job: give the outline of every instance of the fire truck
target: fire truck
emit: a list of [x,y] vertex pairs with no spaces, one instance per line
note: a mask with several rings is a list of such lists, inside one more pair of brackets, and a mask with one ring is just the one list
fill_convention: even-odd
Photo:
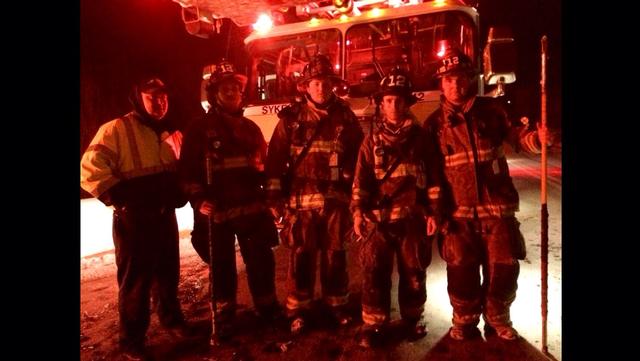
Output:
[[[325,54],[330,58],[337,72],[350,86],[334,88],[334,92],[349,103],[367,134],[375,125],[375,105],[371,96],[376,91],[380,81],[393,67],[400,66],[409,72],[418,102],[410,109],[419,121],[423,121],[438,107],[440,90],[434,75],[437,63],[447,47],[458,47],[470,57],[481,74],[478,83],[478,94],[486,96],[499,96],[504,94],[504,85],[515,81],[515,53],[514,40],[508,29],[490,28],[484,48],[480,46],[479,14],[472,4],[457,0],[372,0],[348,1],[340,0],[309,2],[303,1],[261,1],[247,2],[255,20],[251,32],[244,40],[248,58],[245,115],[259,125],[268,142],[278,121],[277,113],[299,95],[296,84],[306,63],[317,53]],[[237,9],[219,1],[174,0],[182,5],[182,14],[188,31],[195,35],[219,26],[219,19],[225,15],[239,14]],[[214,68],[206,66],[203,77],[203,84]],[[203,89],[203,107],[209,108]],[[485,92],[485,86],[494,86],[492,92]],[[247,16],[237,25],[245,25]]]

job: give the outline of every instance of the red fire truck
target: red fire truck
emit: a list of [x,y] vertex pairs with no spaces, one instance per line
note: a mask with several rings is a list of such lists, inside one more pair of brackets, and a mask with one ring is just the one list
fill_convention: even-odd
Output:
[[[226,6],[219,1],[174,0],[182,5],[183,19],[195,36],[202,25],[215,27],[224,15],[234,16],[242,27],[248,19],[253,18],[252,32],[243,40],[249,57],[246,116],[256,122],[268,141],[277,122],[276,113],[298,96],[295,84],[304,66],[313,55],[320,53],[327,55],[335,66],[335,71],[349,83],[349,87],[335,90],[336,94],[349,102],[366,133],[372,128],[375,106],[370,97],[383,77],[391,68],[399,65],[409,71],[418,101],[411,110],[421,122],[438,107],[439,101],[439,88],[433,76],[438,58],[448,46],[459,47],[471,58],[482,73],[478,82],[479,94],[497,96],[503,94],[503,85],[515,81],[515,53],[512,36],[498,29],[491,29],[485,46],[481,48],[479,38],[479,16],[477,10],[470,4],[457,0],[374,0],[346,1],[340,0],[311,2],[305,1],[257,1],[246,3],[247,9]],[[492,92],[485,94],[485,85],[496,85]],[[209,107],[203,92],[203,107]],[[212,69],[207,69],[204,75],[205,80]]]

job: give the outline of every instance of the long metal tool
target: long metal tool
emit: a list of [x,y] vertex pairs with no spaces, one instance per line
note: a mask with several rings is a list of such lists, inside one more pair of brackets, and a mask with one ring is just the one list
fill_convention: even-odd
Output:
[[541,158],[541,255],[541,303],[542,325],[542,352],[548,356],[547,338],[548,286],[548,223],[547,194],[547,141],[546,137],[547,131],[547,106],[546,81],[547,35],[543,35],[541,39],[541,125],[543,137],[540,138],[542,151]]
[[[209,251],[209,270],[210,310],[212,326],[212,330],[210,338],[210,346],[217,346],[216,334],[215,319],[214,283],[213,262],[214,251],[213,242],[213,212],[208,217],[207,225],[208,227],[208,234],[207,232]],[[207,188],[208,192],[213,184],[213,159],[207,147],[207,152],[205,160]]]

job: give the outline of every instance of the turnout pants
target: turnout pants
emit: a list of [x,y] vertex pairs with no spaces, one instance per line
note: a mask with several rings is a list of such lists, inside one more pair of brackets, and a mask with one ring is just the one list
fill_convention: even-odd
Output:
[[[273,307],[277,302],[275,290],[275,262],[272,248],[278,244],[278,235],[272,216],[264,211],[253,214],[240,216],[221,223],[213,223],[213,282],[214,322],[220,325],[230,323],[235,314],[236,304],[237,282],[236,253],[235,243],[237,239],[242,257],[246,267],[249,288],[255,307],[259,312]],[[207,221],[207,217],[200,215],[198,219],[199,224],[192,234],[192,243],[197,252],[204,261],[209,263],[209,253]]]
[[[486,322],[493,326],[511,326],[509,310],[516,295],[519,266],[518,259],[524,259],[525,255],[524,240],[519,230],[519,224],[515,217],[508,218],[497,218],[453,219],[446,228],[444,238],[440,248],[441,255],[447,263],[448,291],[453,311],[453,323],[459,325],[477,325],[480,314],[483,314]],[[482,267],[482,280],[479,272]]]
[[327,211],[313,210],[299,210],[288,214],[283,237],[284,241],[291,249],[288,272],[288,294],[286,306],[289,317],[296,316],[310,307],[310,303],[314,296],[317,258],[320,254],[320,277],[323,299],[326,304],[334,308],[346,305],[348,301],[348,287],[349,283],[344,242],[347,233],[351,228],[351,219],[346,207],[335,207]]
[[409,321],[418,321],[422,315],[427,296],[426,289],[426,270],[431,261],[431,238],[426,237],[426,225],[423,219],[418,217],[403,218],[390,223],[381,223],[368,227],[369,232],[374,232],[362,245],[360,256],[363,266],[362,305],[362,317],[366,326],[380,326],[388,322],[390,317],[391,300],[392,274],[395,256],[399,275],[398,298],[402,318]]

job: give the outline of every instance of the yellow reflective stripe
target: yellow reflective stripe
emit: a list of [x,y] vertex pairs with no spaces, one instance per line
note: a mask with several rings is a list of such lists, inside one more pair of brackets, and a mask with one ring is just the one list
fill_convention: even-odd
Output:
[[277,178],[269,178],[271,179],[267,179],[265,189],[268,190],[281,190],[281,180]]
[[451,155],[447,155],[443,158],[445,158],[445,165],[448,167],[455,166],[463,164],[472,163],[473,159],[473,154],[470,150],[469,152],[464,152],[456,153]]
[[440,191],[441,191],[440,187],[430,187],[428,190],[428,198],[431,199],[438,199],[440,196]]
[[132,170],[130,171],[120,173],[124,179],[129,179],[142,176],[150,175],[163,172],[170,171],[176,171],[178,166],[174,163],[170,164],[164,164],[145,168]]
[[504,148],[503,146],[499,146],[497,147],[485,150],[479,150],[478,153],[478,159],[480,162],[493,160],[505,156]]
[[353,188],[352,193],[352,199],[354,200],[358,200],[365,199],[369,197],[370,193],[358,187],[359,188]]
[[[419,174],[417,165],[409,163],[400,163],[393,172],[388,178],[392,178],[408,176],[413,176],[417,178]],[[377,179],[382,179],[385,175],[387,171],[386,169],[375,168],[375,174]]]
[[[450,155],[445,156],[445,165],[448,167],[456,166],[471,163],[473,163],[473,154],[470,150],[469,152],[463,152],[457,153]],[[480,162],[493,160],[505,156],[504,149],[503,145],[498,147],[485,150],[478,150],[478,161]]]
[[370,325],[379,325],[384,324],[387,318],[385,314],[381,313],[377,313],[369,312],[363,310],[362,313],[362,319],[365,324]]
[[403,206],[401,207],[392,207],[391,209],[373,210],[372,212],[378,222],[381,222],[389,220],[395,220],[407,217],[411,214],[411,207]]
[[464,206],[459,206],[456,210],[453,215],[454,217],[463,218],[472,218],[474,215],[473,208]]
[[475,207],[463,206],[459,206],[456,210],[453,215],[454,217],[463,218],[473,218],[474,214],[474,207],[477,212],[479,218],[494,217],[498,217],[513,216],[520,209],[517,203],[512,204],[496,205],[480,205]]
[[129,146],[131,151],[131,155],[134,165],[134,169],[142,168],[142,162],[141,157],[136,140],[132,122],[133,117],[130,116],[123,121],[125,128],[126,133]]
[[290,197],[289,202],[289,207],[297,209],[306,209],[313,208],[324,207],[325,200],[329,199],[333,199],[345,203],[349,203],[350,199],[346,194],[337,192],[330,192],[325,195],[321,193],[305,194],[298,196],[294,195]]
[[354,189],[353,187],[352,193],[356,193],[361,195],[362,196],[368,196],[370,193],[367,191],[359,187],[355,187]]
[[118,159],[118,155],[112,150],[106,146],[102,144],[92,144],[87,148],[86,152],[98,152],[103,154],[111,161],[115,164],[116,164]]
[[[344,152],[344,148],[340,142],[332,141],[321,140],[313,141],[309,147],[308,153],[318,152],[325,153],[335,152],[340,153]],[[290,149],[292,155],[299,155],[304,147],[302,146],[291,145]]]
[[299,197],[291,196],[289,202],[289,206],[292,208],[309,208],[324,207],[325,197],[322,193],[317,193],[315,194],[310,194],[302,195]]
[[294,295],[290,295],[287,297],[286,308],[290,310],[295,310],[301,308],[306,308],[310,307],[311,298],[310,300],[310,298],[303,300],[301,300],[297,299]]
[[229,157],[227,158],[223,158],[222,162],[214,163],[214,170],[229,169],[236,168],[249,167],[251,164],[247,157]]
[[264,164],[258,161],[254,161],[247,157],[229,157],[227,158],[223,158],[222,162],[214,163],[213,169],[217,171],[225,169],[230,169],[248,167],[252,167],[260,171],[264,171]]
[[[462,315],[454,311],[453,314],[453,318],[452,320],[454,324],[465,325],[476,324],[479,320],[479,315]],[[451,300],[452,298],[452,303],[456,301],[456,304],[460,304],[467,301],[460,299],[455,298],[454,296],[450,296]]]
[[348,294],[347,294],[343,296],[325,296],[323,297],[326,304],[333,307],[338,306],[344,305],[348,303]]
[[223,211],[218,211],[214,212],[213,219],[214,223],[221,223],[228,220],[241,216],[246,215],[257,213],[266,209],[266,207],[263,203],[257,202],[248,205],[230,208]]
[[235,305],[233,302],[227,301],[218,301],[216,302],[215,303],[215,309],[216,313],[222,313],[228,310],[229,310],[233,309]]

